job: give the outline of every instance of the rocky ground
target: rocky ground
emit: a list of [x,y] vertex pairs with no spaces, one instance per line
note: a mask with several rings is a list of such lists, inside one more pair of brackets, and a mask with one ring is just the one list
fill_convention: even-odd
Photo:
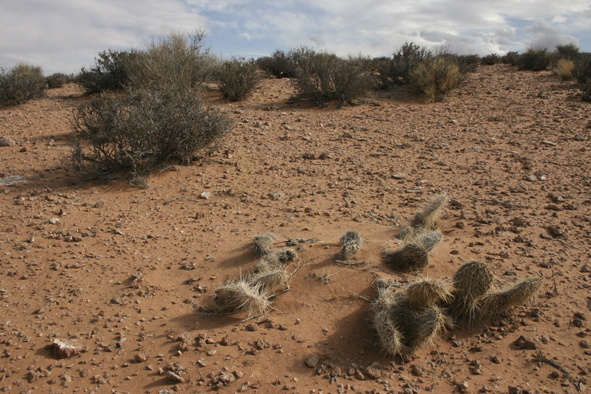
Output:
[[[99,181],[80,182],[62,163],[72,132],[70,116],[78,105],[88,100],[74,84],[50,91],[48,97],[19,106],[0,108],[0,156],[0,389],[12,393],[112,392],[131,393],[205,392],[384,393],[452,392],[531,393],[574,393],[585,388],[591,372],[591,262],[591,139],[591,106],[581,101],[575,82],[561,80],[550,72],[524,72],[505,65],[480,67],[446,103],[425,104],[411,94],[380,95],[359,106],[319,109],[291,99],[294,91],[288,80],[264,80],[253,96],[240,103],[226,103],[217,91],[208,92],[208,102],[225,107],[236,120],[235,129],[213,155],[194,165],[168,167],[151,176],[149,189],[132,188],[123,174]],[[385,355],[368,320],[368,300],[375,296],[370,284],[378,275],[398,281],[399,287],[421,276],[450,277],[466,260],[486,260],[494,269],[501,287],[530,276],[544,275],[544,287],[533,304],[514,309],[512,317],[466,329],[453,329],[431,347],[421,348],[405,361]],[[243,322],[247,315],[229,316],[207,313],[213,291],[226,280],[246,274],[259,259],[250,240],[263,231],[277,234],[277,251],[290,239],[302,238],[297,260],[290,264],[291,290],[277,297],[268,316]],[[394,235],[430,197],[443,193],[450,196],[441,227],[444,237],[422,274],[398,275],[382,262],[383,249],[398,247]],[[341,235],[350,229],[361,234],[364,242],[351,267],[336,263]]]

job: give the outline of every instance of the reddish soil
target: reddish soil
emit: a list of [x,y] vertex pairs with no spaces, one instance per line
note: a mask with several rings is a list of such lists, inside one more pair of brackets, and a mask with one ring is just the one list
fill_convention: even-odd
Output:
[[[85,98],[74,84],[48,92],[48,97],[19,106],[0,108],[0,135],[16,142],[14,146],[1,147],[0,179],[15,175],[26,176],[26,183],[0,188],[0,388],[9,393],[114,392],[236,392],[359,393],[472,392],[574,393],[585,386],[591,372],[591,192],[591,110],[572,81],[564,82],[550,72],[523,72],[503,65],[482,67],[445,103],[427,104],[403,94],[377,98],[360,106],[320,109],[289,100],[294,91],[288,80],[265,80],[252,97],[240,103],[226,103],[215,90],[207,99],[228,109],[237,122],[234,131],[213,155],[197,165],[168,167],[150,177],[151,188],[133,188],[123,174],[100,181],[79,182],[60,162],[69,151],[70,115]],[[449,278],[466,260],[483,259],[493,267],[501,286],[541,273],[546,281],[534,304],[515,308],[512,317],[466,329],[454,329],[430,347],[419,349],[406,362],[388,357],[379,347],[378,339],[368,320],[368,300],[375,296],[370,284],[378,274],[404,284],[422,275]],[[248,271],[258,259],[250,241],[256,234],[273,231],[281,243],[289,237],[316,240],[304,244],[290,270],[295,272],[290,291],[278,296],[268,317],[242,322],[247,317],[205,314],[215,287]],[[452,202],[445,210],[442,227],[444,237],[423,274],[395,274],[381,261],[384,248],[397,246],[393,236],[431,196],[446,192]],[[352,267],[335,263],[340,236],[350,229],[359,232],[365,241]],[[55,339],[76,339],[82,352],[63,359],[50,346]],[[513,344],[522,334],[532,340],[537,350],[519,349]],[[166,369],[180,370],[185,369],[184,383],[167,378]],[[304,361],[314,353],[320,357],[316,368],[309,368]],[[190,342],[200,334],[210,339],[199,347]],[[535,360],[538,350],[549,362]]]

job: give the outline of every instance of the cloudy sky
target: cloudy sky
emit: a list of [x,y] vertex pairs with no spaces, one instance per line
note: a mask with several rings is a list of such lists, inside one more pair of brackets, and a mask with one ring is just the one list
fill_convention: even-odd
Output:
[[154,36],[166,34],[172,30],[189,32],[198,29],[206,29],[211,49],[226,56],[237,55],[257,57],[271,54],[276,48],[285,50],[302,45],[330,51],[342,56],[361,54],[373,56],[387,56],[406,41],[426,46],[448,45],[452,51],[463,54],[476,53],[481,55],[523,49],[529,46],[546,46],[552,48],[559,44],[576,43],[585,51],[591,51],[591,0],[498,0],[494,1],[462,0],[179,0],[0,0],[0,67],[9,68],[21,61],[42,66],[46,74],[57,72],[77,72],[83,66],[93,65],[95,56],[102,50],[140,48]]

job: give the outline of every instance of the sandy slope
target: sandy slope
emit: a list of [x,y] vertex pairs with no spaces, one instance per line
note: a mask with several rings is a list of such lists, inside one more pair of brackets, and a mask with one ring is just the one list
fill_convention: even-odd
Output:
[[[422,392],[448,393],[460,390],[507,393],[510,386],[541,393],[578,392],[573,381],[586,380],[591,366],[589,328],[591,217],[591,106],[582,102],[574,82],[564,82],[549,72],[531,73],[500,65],[480,68],[448,102],[426,105],[408,96],[380,97],[373,103],[341,109],[319,109],[289,100],[294,91],[287,80],[264,80],[260,89],[245,102],[228,104],[214,91],[208,101],[226,107],[236,120],[236,127],[215,155],[194,166],[168,168],[150,178],[150,189],[131,188],[125,177],[80,184],[60,166],[72,132],[68,115],[85,99],[74,85],[51,91],[49,97],[20,106],[0,108],[0,135],[16,141],[15,146],[1,147],[1,178],[22,174],[29,180],[24,185],[0,187],[0,389],[11,393],[90,392],[209,392],[219,383],[219,392],[297,392],[301,393]],[[398,280],[400,286],[418,275],[396,275],[380,260],[385,247],[396,247],[393,235],[430,196],[446,192],[454,202],[445,212],[442,229],[444,237],[424,275],[449,277],[466,259],[484,259],[493,266],[501,286],[540,273],[546,282],[535,304],[515,309],[513,317],[467,330],[454,330],[431,347],[418,350],[405,364],[387,357],[378,347],[376,334],[368,324],[368,299],[375,296],[369,284],[378,275]],[[291,238],[315,239],[301,246],[290,291],[279,296],[268,318],[240,323],[246,316],[219,316],[202,313],[218,284],[246,273],[258,259],[250,243],[255,234],[269,231],[278,235],[281,242]],[[335,264],[339,237],[348,230],[358,231],[365,241],[353,267]],[[76,338],[83,351],[72,358],[60,359],[48,347],[54,339]],[[536,350],[517,349],[513,343],[522,334],[532,339],[539,351],[570,372],[570,382],[557,367],[535,361]],[[184,383],[175,383],[166,377],[166,370],[179,371],[185,369]],[[313,370],[304,362],[313,353],[321,359]],[[562,237],[551,236],[551,225],[564,232]],[[211,192],[211,199],[200,199],[202,192]],[[135,272],[144,274],[141,280],[133,282]],[[192,340],[201,335],[203,339],[197,347]]]

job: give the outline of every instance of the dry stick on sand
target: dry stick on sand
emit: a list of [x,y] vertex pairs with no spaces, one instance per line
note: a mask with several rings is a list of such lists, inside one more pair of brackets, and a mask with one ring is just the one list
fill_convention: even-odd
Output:
[[577,389],[580,393],[582,390],[581,385],[581,381],[576,379],[570,375],[569,371],[556,361],[549,358],[544,355],[542,351],[538,351],[536,354],[536,359],[537,361],[546,363],[557,369],[563,373],[567,378]]

